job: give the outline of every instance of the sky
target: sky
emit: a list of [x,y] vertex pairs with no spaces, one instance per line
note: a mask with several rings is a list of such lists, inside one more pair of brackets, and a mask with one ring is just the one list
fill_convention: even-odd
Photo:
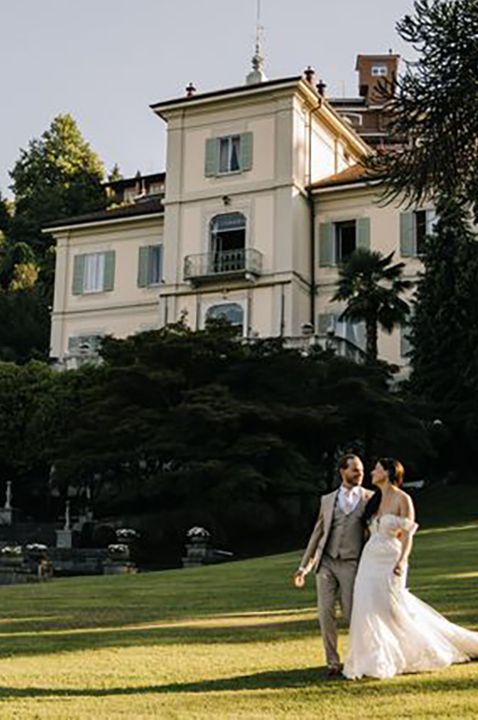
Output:
[[[40,137],[58,113],[72,113],[83,135],[109,171],[116,162],[125,177],[165,170],[166,126],[149,108],[150,103],[182,96],[189,81],[201,92],[242,84],[249,69],[255,38],[257,0],[13,0],[0,0],[0,55],[2,102],[0,114],[0,193],[9,196],[9,171],[31,139]],[[356,54],[387,53],[390,48],[410,60],[414,51],[400,40],[395,29],[396,21],[412,10],[413,0],[261,0],[261,17],[265,71],[269,79],[298,75],[310,64],[327,84],[327,94],[337,97],[357,95]]]

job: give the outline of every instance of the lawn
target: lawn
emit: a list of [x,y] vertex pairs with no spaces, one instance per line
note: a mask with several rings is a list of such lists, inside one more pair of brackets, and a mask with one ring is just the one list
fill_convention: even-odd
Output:
[[[478,661],[431,674],[401,677],[390,681],[328,681],[324,679],[324,659],[314,611],[315,595],[312,581],[304,591],[296,591],[289,582],[300,553],[289,554],[185,571],[171,571],[133,576],[57,580],[40,585],[0,587],[0,718],[55,718],[60,720],[122,718],[275,718],[429,718],[478,718]],[[478,521],[465,524],[423,528],[417,535],[410,581],[411,589],[454,621],[478,630]],[[345,633],[340,639],[343,648],[346,642]]]

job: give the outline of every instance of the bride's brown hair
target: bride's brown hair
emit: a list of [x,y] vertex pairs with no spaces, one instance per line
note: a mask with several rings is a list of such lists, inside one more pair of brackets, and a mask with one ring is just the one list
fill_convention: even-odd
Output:
[[[403,465],[396,458],[384,457],[377,460],[387,473],[390,482],[397,487],[401,487],[405,474]],[[366,506],[362,521],[365,526],[376,513],[380,505],[382,495],[380,489],[377,489],[368,502]]]
[[398,487],[401,487],[403,483],[405,473],[403,465],[395,458],[386,457],[384,458],[379,458],[377,463],[379,463],[388,474],[389,481],[394,485]]

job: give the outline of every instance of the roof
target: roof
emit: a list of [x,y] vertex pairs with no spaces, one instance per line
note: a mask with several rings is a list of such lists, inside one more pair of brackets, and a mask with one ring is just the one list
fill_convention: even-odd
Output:
[[374,174],[368,169],[358,164],[356,164],[338,173],[336,173],[313,183],[310,187],[312,190],[345,185],[350,185],[361,182],[372,181],[378,181],[382,178],[378,174]]
[[298,82],[304,78],[300,75],[285,78],[270,80],[255,84],[245,84],[237,86],[209,92],[195,94],[189,97],[185,96],[165,101],[161,101],[150,105],[151,109],[156,112],[162,108],[172,106],[191,103],[231,94],[235,94],[243,92],[246,93],[263,89],[267,89],[276,86]]
[[401,57],[400,54],[389,53],[383,54],[361,54],[357,55],[356,61],[356,65],[355,69],[358,70],[359,68],[359,62],[363,59],[368,60],[372,62],[377,61],[384,61],[392,59],[393,60],[400,60]]
[[353,98],[327,98],[329,102],[334,106],[353,106],[362,107],[366,105],[366,99],[363,97],[355,97]]
[[117,219],[146,216],[164,212],[162,197],[156,196],[130,204],[86,214],[70,217],[55,221],[49,224],[45,230],[60,228],[97,222],[109,221]]
[[115,186],[120,187],[132,185],[137,181],[156,182],[161,182],[165,181],[166,173],[164,172],[160,172],[143,175],[137,173],[135,176],[124,178],[123,177],[116,180],[109,180],[104,183],[105,186]]

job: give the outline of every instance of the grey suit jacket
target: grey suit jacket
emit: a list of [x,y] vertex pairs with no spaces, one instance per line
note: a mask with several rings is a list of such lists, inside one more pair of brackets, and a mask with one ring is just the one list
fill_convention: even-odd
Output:
[[[335,504],[339,490],[339,489],[322,496],[321,501],[318,518],[303,556],[299,567],[307,574],[313,569],[317,570],[320,564],[322,557],[331,529]],[[360,501],[364,506],[373,494],[373,491],[360,487],[361,495]]]

